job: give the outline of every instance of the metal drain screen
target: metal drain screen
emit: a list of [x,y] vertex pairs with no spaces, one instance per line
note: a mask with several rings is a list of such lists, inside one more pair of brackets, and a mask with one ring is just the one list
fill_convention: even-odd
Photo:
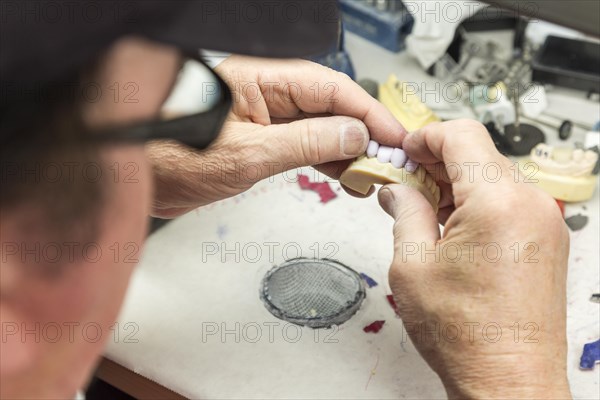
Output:
[[260,294],[267,310],[276,317],[295,324],[317,328],[324,328],[344,323],[357,311],[366,295],[364,286],[359,274],[339,262],[327,259],[318,259],[298,258],[289,260],[267,272],[263,279]]

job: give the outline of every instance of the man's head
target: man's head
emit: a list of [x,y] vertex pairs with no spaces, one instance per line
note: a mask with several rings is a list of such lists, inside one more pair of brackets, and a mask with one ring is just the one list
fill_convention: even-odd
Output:
[[[84,385],[106,340],[113,334],[111,330],[123,298],[131,272],[139,258],[145,234],[152,193],[150,170],[142,145],[107,145],[95,147],[78,146],[28,150],[15,149],[15,155],[3,163],[2,203],[0,207],[1,226],[0,313],[2,320],[2,334],[0,368],[2,398],[27,397],[67,398]],[[181,63],[178,50],[137,38],[129,37],[118,41],[78,78],[81,83],[93,82],[106,92],[93,103],[79,98],[69,106],[79,114],[67,112],[45,121],[48,126],[36,126],[39,135],[59,135],[61,129],[82,129],[71,134],[86,135],[85,131],[106,125],[118,125],[156,117],[173,84]],[[116,99],[109,88],[116,84],[115,88],[129,84],[136,89],[135,102],[124,102],[122,97]]]
[[114,333],[111,329],[121,305],[132,269],[140,258],[152,196],[151,172],[142,144],[101,144],[87,140],[95,134],[155,120],[173,86],[184,54],[196,53],[203,48],[262,56],[281,57],[319,55],[336,46],[339,24],[335,0],[311,2],[289,0],[248,2],[233,1],[171,0],[79,3],[59,0],[51,2],[0,2],[0,76],[0,148],[1,158],[0,191],[0,317],[2,325],[0,360],[0,395],[4,398],[68,398],[84,385],[106,341]]

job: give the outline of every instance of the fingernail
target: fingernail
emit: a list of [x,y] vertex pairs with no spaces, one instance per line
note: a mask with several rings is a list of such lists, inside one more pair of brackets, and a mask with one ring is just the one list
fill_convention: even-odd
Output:
[[378,193],[378,199],[379,203],[383,210],[391,216],[394,217],[393,212],[393,207],[395,199],[393,193],[389,188],[383,187]]
[[359,156],[365,151],[369,137],[368,130],[364,124],[356,122],[350,122],[340,126],[340,146],[342,154],[349,156]]

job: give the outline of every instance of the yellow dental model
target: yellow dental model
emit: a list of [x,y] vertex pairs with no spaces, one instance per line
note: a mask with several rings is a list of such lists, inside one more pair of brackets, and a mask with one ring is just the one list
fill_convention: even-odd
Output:
[[[437,214],[440,195],[440,190],[432,177],[426,172],[424,168],[406,157],[402,149],[382,146],[371,140],[366,154],[354,161],[341,175],[340,182],[349,188],[359,193],[367,194],[373,184],[399,183],[415,188],[425,196]],[[379,99],[403,125],[409,132],[420,128],[439,119],[427,106],[422,103],[415,93],[410,91],[407,84],[400,81],[392,74],[386,83],[379,87]]]
[[540,188],[548,193],[556,199],[569,202],[585,201],[592,197],[596,186],[597,178],[592,172],[599,156],[595,151],[560,147],[552,147],[545,144],[539,144],[530,152],[531,160],[537,165],[538,170],[531,174],[531,170],[525,171],[527,163],[522,166],[523,173]]
[[385,105],[396,118],[405,128],[409,133],[433,122],[439,122],[440,118],[435,115],[432,110],[422,103],[418,95],[411,87],[408,83],[399,81],[396,76],[392,74],[388,78],[387,82],[379,87],[379,99],[381,103]]
[[351,189],[362,194],[367,194],[373,184],[383,184],[394,183],[403,184],[415,188],[421,192],[430,203],[437,214],[438,209],[438,204],[440,197],[440,190],[432,177],[420,166],[412,173],[407,172],[406,168],[396,168],[390,163],[383,163],[374,158],[370,158],[366,156],[361,156],[346,169],[340,178],[340,182]]

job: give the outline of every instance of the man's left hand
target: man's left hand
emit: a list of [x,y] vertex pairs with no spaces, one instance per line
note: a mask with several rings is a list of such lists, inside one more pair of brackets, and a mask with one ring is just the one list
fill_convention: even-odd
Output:
[[270,60],[232,55],[214,70],[225,80],[233,92],[233,107],[217,140],[206,151],[198,152],[174,142],[164,141],[152,142],[147,145],[147,152],[154,167],[156,190],[152,214],[162,218],[173,218],[204,205],[242,193],[261,180],[284,171],[304,166],[312,166],[336,180],[354,158],[364,153],[370,137],[385,145],[400,147],[406,131],[387,109],[346,75],[312,62],[301,60]]

